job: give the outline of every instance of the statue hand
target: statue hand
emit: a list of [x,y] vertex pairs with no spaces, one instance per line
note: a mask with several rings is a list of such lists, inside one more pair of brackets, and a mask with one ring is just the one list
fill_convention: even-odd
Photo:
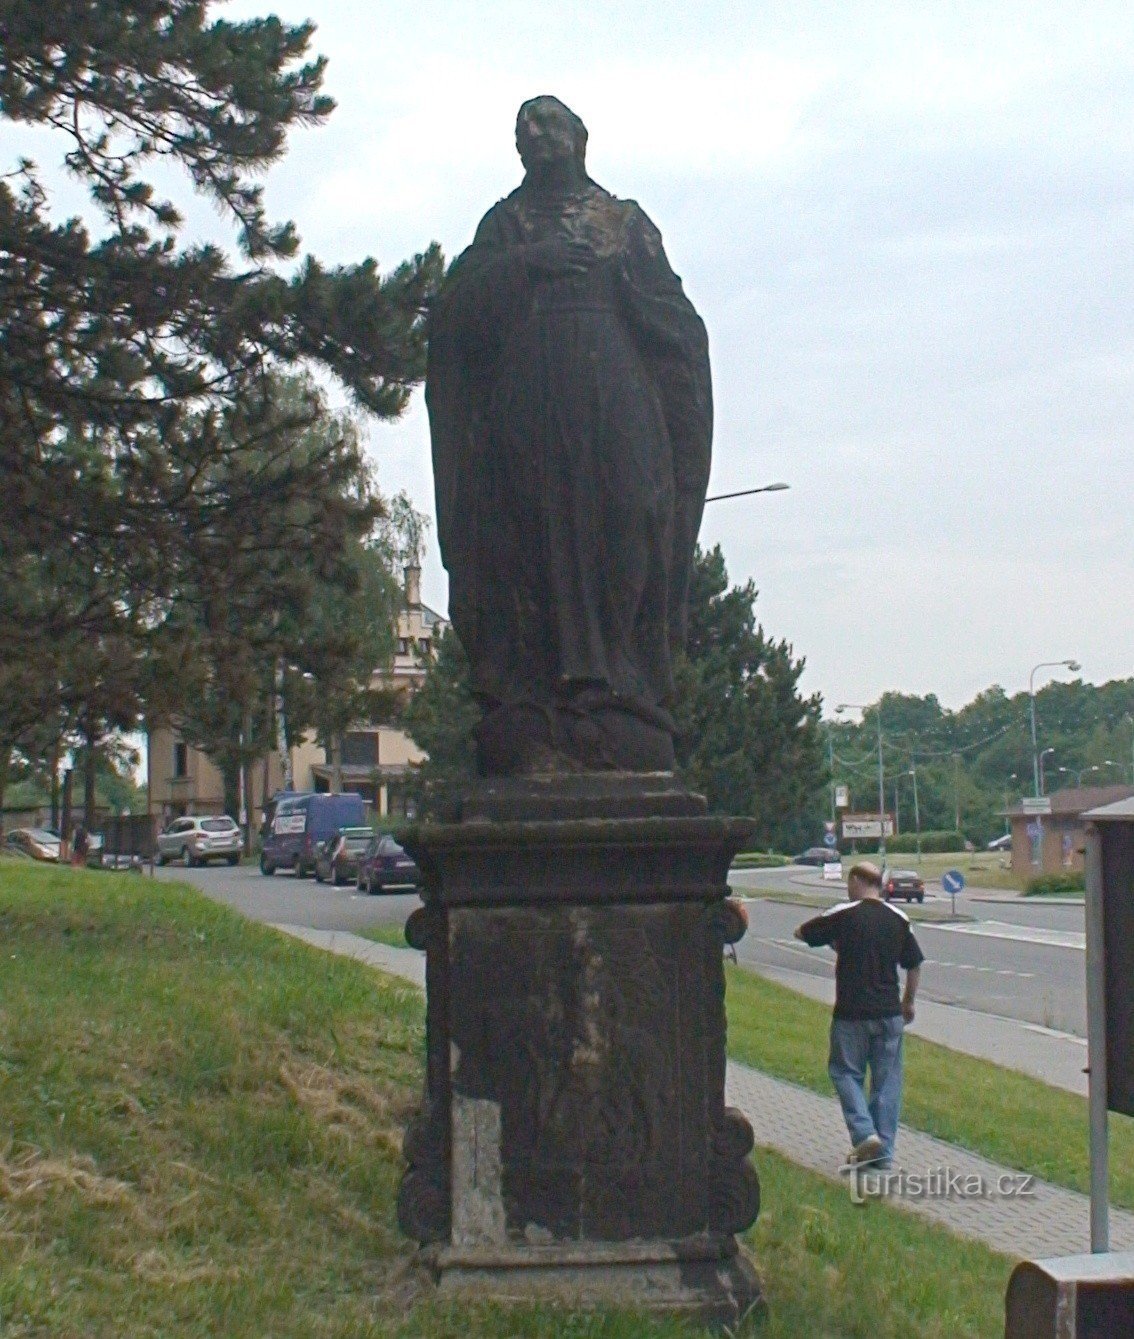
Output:
[[582,274],[598,260],[597,254],[588,243],[578,239],[566,240],[555,239],[528,245],[525,249],[525,256],[529,267],[533,274],[543,277],[551,277],[568,274]]

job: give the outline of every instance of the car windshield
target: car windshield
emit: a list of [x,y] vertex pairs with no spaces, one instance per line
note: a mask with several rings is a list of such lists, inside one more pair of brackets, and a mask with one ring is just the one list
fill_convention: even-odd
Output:
[[362,849],[368,845],[372,839],[373,835],[369,829],[350,829],[344,831],[340,834],[348,848],[355,849]]
[[28,835],[32,839],[41,844],[58,844],[60,839],[56,834],[46,829],[38,828],[26,830]]
[[220,818],[206,819],[201,824],[202,830],[209,832],[226,832],[231,831],[236,828],[235,822],[229,817]]
[[891,872],[890,877],[904,879],[917,879],[919,876],[916,871],[895,869]]

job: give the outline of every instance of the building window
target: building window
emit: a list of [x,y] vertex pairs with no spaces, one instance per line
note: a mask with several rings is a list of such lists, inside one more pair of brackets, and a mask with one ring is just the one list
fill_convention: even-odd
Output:
[[398,653],[402,655],[407,655],[409,652],[409,643],[408,639],[403,637],[398,639]]
[[358,766],[371,767],[377,764],[377,735],[369,732],[348,732],[344,737],[342,743],[342,764],[349,766]]
[[418,645],[420,652],[423,656],[429,656],[430,652],[430,639],[427,637],[423,637],[418,640]]
[[188,773],[188,746],[183,740],[174,743],[173,762],[173,775],[175,779],[185,778]]

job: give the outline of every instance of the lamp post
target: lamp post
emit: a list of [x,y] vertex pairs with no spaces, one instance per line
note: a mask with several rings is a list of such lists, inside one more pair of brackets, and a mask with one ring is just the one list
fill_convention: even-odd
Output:
[[783,482],[777,482],[759,487],[747,489],[706,497],[706,503],[763,493],[785,491],[791,488],[790,484]]
[[[877,708],[878,738],[878,799],[880,835],[879,840],[879,857],[884,863],[886,854],[884,819],[885,811],[883,742],[881,711],[881,698]],[[848,710],[859,710],[863,712],[869,708],[863,704],[842,703],[836,706],[836,715]]]
[[915,822],[917,859],[921,860],[921,841],[920,818],[917,782],[916,764],[911,759],[909,774],[913,781],[913,791]]
[[1040,765],[1037,740],[1034,679],[1037,671],[1043,668],[1065,667],[1075,673],[1082,667],[1074,658],[1051,662],[1040,662],[1032,668],[1029,678],[1030,722],[1033,763],[1034,796],[1038,799],[1042,794],[1040,779]]
[[1039,781],[1037,795],[1042,797],[1045,793],[1045,775],[1044,760],[1046,756],[1054,754],[1056,750],[1052,747],[1043,750],[1039,755]]

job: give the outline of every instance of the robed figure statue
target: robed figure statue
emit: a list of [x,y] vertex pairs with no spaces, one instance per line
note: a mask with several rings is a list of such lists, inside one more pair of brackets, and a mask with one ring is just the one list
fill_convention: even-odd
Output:
[[450,615],[470,662],[472,687],[485,715],[477,733],[480,770],[489,775],[604,770],[647,772],[673,769],[672,657],[683,642],[690,569],[708,481],[713,420],[706,330],[666,259],[659,232],[636,202],[615,198],[589,178],[585,168],[586,130],[579,118],[554,97],[538,97],[520,108],[515,139],[526,173],[521,185],[485,215],[469,248],[454,263],[431,314],[427,385],[441,553],[450,577]]

